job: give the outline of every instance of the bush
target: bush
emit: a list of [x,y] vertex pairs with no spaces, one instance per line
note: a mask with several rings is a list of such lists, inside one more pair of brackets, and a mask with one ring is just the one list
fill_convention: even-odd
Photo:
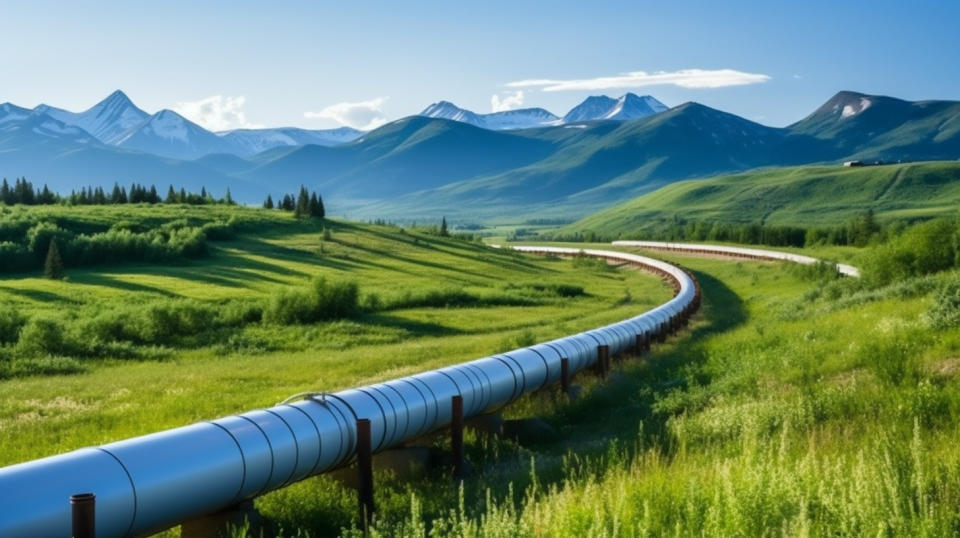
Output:
[[928,325],[935,329],[945,329],[960,326],[960,281],[953,279],[943,285],[934,297],[934,302],[924,315]]
[[16,343],[23,325],[26,323],[26,319],[10,305],[2,305],[0,308],[0,345]]
[[69,355],[72,350],[65,336],[65,328],[59,321],[40,317],[36,317],[29,320],[21,329],[17,346],[18,355],[25,356]]
[[304,324],[327,320],[345,318],[353,315],[359,310],[359,293],[357,285],[351,282],[337,282],[331,283],[321,277],[313,280],[307,289],[292,289],[282,290],[274,296],[263,313],[263,320],[268,323],[282,325]]
[[906,232],[887,243],[874,248],[864,262],[864,278],[873,285],[882,285],[913,276],[924,275],[952,268],[958,255],[955,249],[955,224],[945,219],[938,219],[909,228]]
[[898,331],[887,335],[874,335],[874,337],[865,339],[858,351],[860,362],[872,370],[878,379],[891,385],[911,386],[916,384],[922,377],[922,369],[920,361],[920,353],[926,338],[917,331]]

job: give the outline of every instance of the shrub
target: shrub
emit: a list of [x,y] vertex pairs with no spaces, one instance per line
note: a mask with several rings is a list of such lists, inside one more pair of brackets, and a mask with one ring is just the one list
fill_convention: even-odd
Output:
[[331,283],[321,277],[314,279],[306,289],[292,289],[282,290],[273,297],[263,313],[264,322],[281,325],[304,324],[325,320],[344,318],[354,315],[359,310],[359,291],[357,285],[351,282],[337,282]]
[[23,325],[26,323],[26,319],[10,305],[2,305],[0,308],[0,345],[16,343]]
[[932,328],[939,329],[946,329],[960,325],[960,282],[956,278],[949,281],[943,285],[934,297],[934,302],[924,315],[927,322]]
[[920,353],[926,338],[918,331],[910,331],[902,330],[891,334],[875,335],[871,338],[866,338],[858,351],[860,362],[872,370],[880,380],[890,384],[906,386],[914,385],[922,378],[922,369],[920,361]]
[[27,356],[64,355],[71,351],[65,336],[65,328],[59,321],[40,317],[34,317],[25,324],[20,332],[17,348],[18,355]]

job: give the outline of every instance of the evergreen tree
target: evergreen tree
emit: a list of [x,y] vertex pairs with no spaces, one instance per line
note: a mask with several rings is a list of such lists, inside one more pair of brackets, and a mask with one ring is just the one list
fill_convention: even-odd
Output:
[[186,203],[188,198],[186,193],[185,188],[181,187],[178,198],[178,203]]
[[121,195],[120,186],[116,183],[115,183],[109,200],[111,204],[116,204],[120,203]]
[[234,205],[234,201],[233,201],[229,187],[228,187],[225,194],[224,203],[228,205]]
[[294,214],[298,218],[305,217],[310,215],[310,197],[307,189],[303,186],[301,186],[297,199]]
[[55,238],[51,238],[49,247],[45,262],[45,276],[50,279],[62,279],[64,275],[64,267]]
[[268,195],[264,203],[263,202],[263,207],[266,209],[274,209],[274,203],[271,196],[268,193]]
[[177,203],[177,194],[174,188],[171,183],[168,188],[168,192],[164,202],[168,204],[172,204]]
[[154,185],[151,185],[148,197],[148,202],[151,204],[157,204],[161,201],[156,188]]
[[325,218],[325,209],[321,195],[317,194],[317,201],[316,212],[315,216],[321,219]]
[[0,186],[0,202],[9,205],[13,205],[13,193],[9,184],[6,178],[3,178],[2,183]]
[[444,237],[448,237],[449,235],[447,224],[447,222],[444,215],[441,224],[439,234]]

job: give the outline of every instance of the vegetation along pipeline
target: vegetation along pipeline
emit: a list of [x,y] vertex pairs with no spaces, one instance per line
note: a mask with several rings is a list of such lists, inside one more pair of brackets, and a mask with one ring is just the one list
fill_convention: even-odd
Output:
[[679,328],[700,304],[699,288],[693,277],[679,267],[650,258],[622,252],[548,247],[512,247],[520,252],[557,256],[587,256],[639,267],[662,276],[673,284],[675,293],[670,301],[630,319],[563,338],[387,382],[328,394],[311,394],[298,401],[89,448],[10,466],[0,470],[0,536],[68,536],[71,528],[70,496],[85,492],[96,495],[98,536],[137,536],[159,531],[190,519],[218,511],[308,477],[348,465],[357,457],[359,425],[369,426],[371,452],[380,452],[448,425],[452,421],[454,396],[462,402],[462,418],[490,413],[529,393],[561,380],[565,369],[571,374],[592,367],[612,356]]

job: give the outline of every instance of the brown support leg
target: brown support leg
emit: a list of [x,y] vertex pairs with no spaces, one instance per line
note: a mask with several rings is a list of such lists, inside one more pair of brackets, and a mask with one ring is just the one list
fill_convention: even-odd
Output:
[[610,370],[610,363],[609,346],[603,345],[598,347],[599,358],[602,370],[602,374],[605,378]]
[[454,479],[460,479],[463,475],[464,456],[463,443],[463,399],[462,395],[456,395],[451,398],[451,411],[452,411],[450,428],[451,438],[451,447],[453,462],[453,468],[452,470]]
[[92,493],[82,493],[71,495],[70,499],[72,520],[72,538],[95,538],[95,495]]
[[360,520],[365,533],[369,528],[375,510],[373,485],[372,462],[371,424],[369,419],[358,419],[356,424],[357,430],[357,464],[359,479],[358,495]]

